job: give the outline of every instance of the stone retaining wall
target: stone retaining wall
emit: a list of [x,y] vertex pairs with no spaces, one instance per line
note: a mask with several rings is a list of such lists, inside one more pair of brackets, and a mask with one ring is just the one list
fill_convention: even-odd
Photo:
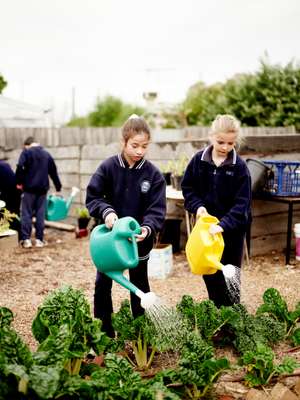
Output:
[[[120,151],[119,139],[121,131],[117,128],[90,128],[84,129],[74,128],[52,129],[10,129],[0,128],[0,158],[5,158],[11,165],[15,169],[24,139],[32,134],[54,157],[63,186],[63,195],[68,196],[72,186],[78,186],[81,190],[80,194],[75,200],[72,206],[68,222],[75,222],[75,210],[77,206],[84,204],[86,187],[91,176],[102,160]],[[240,154],[245,158],[255,158],[260,157],[267,159],[300,160],[300,134],[293,133],[293,129],[287,128],[245,128],[245,140],[240,150]],[[254,201],[253,206],[254,220],[252,230],[252,254],[262,254],[284,248],[287,216],[287,206],[278,204],[259,201]],[[206,136],[209,128],[194,127],[181,130],[170,130],[153,133],[153,142],[149,149],[148,158],[159,167],[168,161],[177,159],[184,154],[189,158],[197,151],[207,143]],[[173,202],[168,205],[168,218],[183,218],[181,243],[183,248],[186,239],[183,207]],[[294,222],[300,222],[300,206],[295,206]]]

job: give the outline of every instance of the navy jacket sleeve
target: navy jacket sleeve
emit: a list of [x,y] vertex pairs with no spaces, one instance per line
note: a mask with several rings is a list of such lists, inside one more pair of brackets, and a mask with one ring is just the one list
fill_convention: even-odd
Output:
[[153,234],[155,234],[162,229],[165,217],[166,211],[166,185],[165,181],[163,177],[160,173],[156,173],[154,181],[151,188],[151,194],[150,194],[148,206],[144,214],[143,219],[142,226],[146,226],[150,227]]
[[242,163],[239,167],[236,172],[236,188],[235,199],[233,207],[221,218],[219,224],[223,229],[225,231],[237,230],[244,227],[251,222],[251,200],[252,196],[251,187],[251,180],[249,172],[247,167],[245,163]]
[[16,171],[16,184],[20,185],[24,184],[24,174],[26,163],[26,154],[25,150],[23,150],[20,155],[17,166]]
[[184,199],[184,206],[186,210],[193,214],[195,214],[200,206],[205,206],[204,201],[201,197],[196,191],[195,189],[199,183],[197,182],[198,178],[197,155],[191,159],[188,165],[184,174],[181,186]]
[[51,178],[55,187],[58,192],[60,191],[62,186],[57,171],[56,165],[51,155],[49,153],[48,167],[48,171],[49,175]]
[[106,215],[110,212],[115,212],[106,196],[106,189],[110,183],[108,173],[106,169],[106,164],[104,161],[97,169],[95,173],[93,174],[87,187],[86,196],[86,206],[88,209],[91,216],[98,219],[104,219]]

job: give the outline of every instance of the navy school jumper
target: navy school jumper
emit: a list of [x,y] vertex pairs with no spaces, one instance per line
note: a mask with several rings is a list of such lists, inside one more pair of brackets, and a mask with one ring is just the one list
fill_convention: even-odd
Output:
[[19,158],[16,171],[16,176],[17,184],[23,185],[23,191],[26,192],[38,195],[45,195],[49,189],[49,176],[50,176],[54,184],[56,191],[60,191],[62,186],[59,177],[58,177],[56,165],[53,158],[48,151],[46,151],[41,145],[35,145],[23,150]]
[[[140,225],[146,227],[148,231],[147,238],[138,243],[139,263],[137,267],[129,270],[130,281],[144,292],[150,292],[147,270],[147,265],[149,253],[153,246],[153,241],[156,233],[162,229],[166,211],[165,181],[161,173],[150,161],[143,159],[138,161],[131,169],[123,156],[119,154],[111,157],[102,162],[92,177],[87,187],[86,204],[91,216],[103,223],[106,216],[111,212],[115,212],[119,218],[130,216],[136,219]],[[111,292],[112,280],[104,274],[98,271],[95,284],[94,305],[94,315],[102,320],[102,328],[109,336],[115,336],[111,324],[111,314],[113,310]],[[134,294],[130,293],[132,313],[135,318],[145,312],[140,304],[140,299]]]
[[[221,165],[217,167],[212,160],[212,145],[200,151],[193,157],[188,165],[183,178],[182,185],[182,190],[185,201],[185,208],[191,213],[196,214],[197,210],[200,206],[204,206],[209,214],[215,216],[220,220],[219,224],[224,230],[223,235],[225,246],[221,261],[224,264],[231,264],[241,268],[243,252],[243,247],[245,235],[251,221],[251,180],[249,171],[245,162],[239,157],[234,149],[228,154],[227,158]],[[229,295],[222,271],[217,271],[215,274],[203,276],[207,289],[209,297],[219,307],[222,305],[231,305],[240,301],[240,292],[237,293],[234,299]]]

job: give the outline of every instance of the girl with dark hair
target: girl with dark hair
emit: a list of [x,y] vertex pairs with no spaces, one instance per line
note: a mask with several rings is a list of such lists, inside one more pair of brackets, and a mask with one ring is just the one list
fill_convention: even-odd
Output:
[[[150,249],[152,249],[155,235],[162,227],[164,220],[166,209],[165,180],[159,170],[149,161],[144,158],[150,142],[150,130],[144,118],[132,115],[125,123],[122,129],[122,152],[103,161],[91,178],[87,188],[86,205],[91,216],[105,223],[108,228],[112,228],[118,218],[129,216],[134,217],[141,226],[141,234],[135,236],[138,244],[139,258],[139,263],[137,267],[129,270],[130,281],[144,292],[150,292],[147,269]],[[111,316],[113,309],[111,292],[112,286],[112,280],[104,274],[98,271],[96,278],[94,298],[94,316],[102,320],[102,328],[109,336],[113,337],[114,333],[111,323]],[[136,317],[144,313],[144,309],[141,307],[140,300],[135,294],[130,293],[132,314]]]

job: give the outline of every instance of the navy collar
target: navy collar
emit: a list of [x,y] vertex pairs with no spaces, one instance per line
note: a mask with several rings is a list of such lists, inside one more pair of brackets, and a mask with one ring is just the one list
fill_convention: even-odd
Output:
[[126,159],[123,154],[123,153],[117,155],[120,166],[124,168],[137,169],[141,169],[141,168],[144,164],[146,160],[143,158],[135,163],[131,168],[130,168],[128,163]]
[[[226,159],[224,160],[220,166],[229,165],[235,165],[237,161],[237,154],[235,149],[233,147],[233,150],[229,152]],[[211,144],[204,149],[201,157],[201,161],[205,161],[209,163],[214,163],[212,157],[212,153],[213,147]]]

